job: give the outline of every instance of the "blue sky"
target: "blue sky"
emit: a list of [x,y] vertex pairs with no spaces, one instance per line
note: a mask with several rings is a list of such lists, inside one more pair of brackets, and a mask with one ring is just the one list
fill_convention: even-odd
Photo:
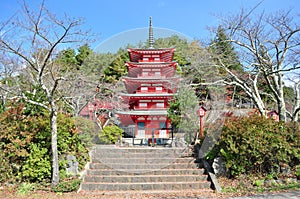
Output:
[[[99,35],[97,43],[99,44],[122,32],[139,28],[147,27],[149,22],[149,17],[152,16],[153,20],[153,26],[157,28],[162,28],[174,30],[188,36],[190,38],[203,40],[212,37],[207,29],[208,26],[213,26],[218,24],[218,20],[217,15],[225,15],[231,13],[237,13],[242,8],[249,9],[262,2],[256,11],[274,12],[273,11],[292,9],[296,13],[300,11],[300,4],[298,0],[204,0],[115,0],[46,0],[46,5],[49,10],[59,15],[66,14],[73,17],[82,17],[86,20],[83,28],[90,29],[94,33]],[[0,0],[0,9],[1,7],[0,17],[1,21],[7,19],[19,10],[21,0]],[[27,0],[28,4],[34,7],[38,5],[37,0]]]

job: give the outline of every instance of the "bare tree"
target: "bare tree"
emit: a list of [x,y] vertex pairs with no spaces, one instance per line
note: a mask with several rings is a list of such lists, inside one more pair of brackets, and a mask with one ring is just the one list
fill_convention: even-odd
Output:
[[293,85],[293,89],[294,93],[293,99],[291,103],[293,103],[292,111],[291,109],[290,112],[287,112],[289,117],[292,118],[293,121],[298,121],[298,117],[300,109],[300,74],[296,72],[295,73],[288,75],[290,76],[286,79]]
[[9,95],[9,81],[10,77],[12,77],[17,69],[11,62],[10,57],[6,57],[5,54],[1,53],[0,58],[0,80],[1,78],[0,87],[0,96],[1,100],[0,105],[3,110],[5,108],[7,99]]
[[[287,121],[287,115],[295,117],[300,110],[296,108],[292,114],[286,108],[286,103],[284,93],[284,76],[290,72],[299,69],[300,31],[298,15],[293,15],[291,11],[286,12],[281,11],[272,15],[267,15],[263,13],[259,15],[255,15],[253,10],[249,12],[242,11],[234,16],[230,16],[223,20],[222,27],[228,32],[228,41],[233,43],[236,50],[239,54],[240,61],[243,66],[245,73],[236,73],[228,68],[220,59],[218,66],[225,70],[230,78],[223,82],[227,84],[236,85],[242,88],[254,102],[262,115],[266,115],[266,105],[262,97],[264,94],[273,99],[276,104],[279,115],[280,121]],[[264,82],[269,91],[267,92],[258,85]]]
[[[5,56],[10,58],[10,65],[19,66],[20,70],[14,75],[22,75],[24,85],[16,82],[14,88],[9,89],[9,95],[24,99],[25,101],[44,108],[49,111],[50,115],[51,135],[52,159],[52,186],[56,186],[59,182],[58,152],[57,149],[57,124],[58,102],[61,98],[62,90],[64,86],[61,82],[67,80],[70,74],[61,72],[59,63],[55,62],[55,57],[58,51],[74,43],[83,42],[87,35],[87,32],[82,32],[79,28],[83,22],[79,19],[73,19],[66,16],[60,19],[45,8],[43,0],[40,6],[36,11],[31,10],[29,6],[24,1],[22,6],[21,15],[13,17],[1,25],[0,30],[0,50]],[[36,94],[36,88],[40,88],[47,99],[46,101],[36,101],[27,97],[26,93]],[[1,85],[3,89],[5,85]]]

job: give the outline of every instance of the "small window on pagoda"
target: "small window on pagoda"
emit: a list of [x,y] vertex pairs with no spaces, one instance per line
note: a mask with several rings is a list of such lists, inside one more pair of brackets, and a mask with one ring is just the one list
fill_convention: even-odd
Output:
[[147,71],[143,71],[142,74],[143,76],[147,76],[149,72]]
[[160,128],[166,128],[166,122],[160,122]]
[[139,103],[139,107],[142,108],[143,108],[147,107],[147,103]]
[[154,58],[154,61],[159,62],[160,60],[160,58]]
[[156,89],[156,91],[162,91],[163,90],[162,87],[155,87]]
[[155,76],[160,76],[161,74],[161,72],[160,71],[156,71],[155,74]]
[[147,92],[148,91],[148,87],[141,87],[141,91],[143,92]]
[[145,122],[138,122],[137,124],[138,126],[139,131],[140,130],[145,129]]
[[164,103],[156,103],[156,107],[159,108],[164,108]]
[[149,58],[145,57],[143,57],[143,61],[149,61]]

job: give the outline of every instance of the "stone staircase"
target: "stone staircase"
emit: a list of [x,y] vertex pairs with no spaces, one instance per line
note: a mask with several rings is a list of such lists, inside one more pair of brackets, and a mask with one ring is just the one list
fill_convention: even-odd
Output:
[[87,167],[80,190],[85,191],[127,191],[131,190],[140,191],[164,191],[194,189],[209,189],[211,184],[207,179],[207,175],[204,174],[204,169],[199,169],[189,153],[187,148],[167,147],[129,147],[107,146],[101,146],[99,145],[94,147],[91,153],[91,161]]

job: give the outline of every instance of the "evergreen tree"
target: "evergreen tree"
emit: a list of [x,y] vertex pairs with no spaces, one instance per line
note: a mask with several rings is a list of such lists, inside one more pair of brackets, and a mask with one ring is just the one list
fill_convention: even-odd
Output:
[[185,140],[190,143],[194,140],[194,136],[198,129],[198,121],[199,121],[197,113],[198,105],[198,100],[193,89],[190,88],[183,85],[179,86],[181,88],[171,101],[169,101],[168,116],[171,119],[172,125],[175,129],[175,130],[179,129],[182,131],[186,132],[185,137],[186,135]]
[[118,53],[117,53],[116,57],[109,66],[105,68],[104,72],[105,76],[105,81],[109,83],[117,82],[121,77],[127,73],[127,69],[125,65],[126,62],[129,61],[129,56],[127,52],[123,49],[119,49]]
[[69,48],[65,50],[62,50],[59,54],[57,58],[58,63],[62,64],[63,65],[62,70],[64,72],[68,70],[76,69],[80,69],[79,68],[78,62],[75,57],[76,55],[76,54],[74,49]]
[[229,39],[224,30],[221,26],[219,26],[217,31],[216,38],[212,41],[211,46],[211,50],[217,57],[215,61],[218,63],[222,62],[227,68],[232,70],[239,71],[243,71],[242,67],[239,61],[238,57],[232,44],[229,40]]
[[180,67],[184,67],[185,66],[190,65],[190,63],[187,59],[187,51],[189,47],[189,45],[188,41],[184,38],[182,38],[177,35],[172,35],[172,36],[164,38],[160,38],[156,40],[155,39],[154,48],[167,48],[174,47],[176,50],[174,54],[174,59],[178,64]]
[[82,65],[86,58],[91,54],[92,54],[92,51],[90,47],[86,44],[84,45],[80,47],[79,46],[78,53],[75,57],[79,65]]

